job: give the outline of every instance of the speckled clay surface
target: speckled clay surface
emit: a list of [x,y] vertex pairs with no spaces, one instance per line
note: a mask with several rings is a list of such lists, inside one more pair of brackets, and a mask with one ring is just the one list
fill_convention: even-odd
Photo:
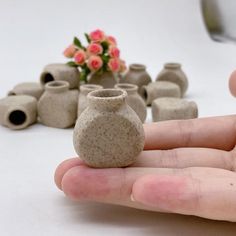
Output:
[[152,101],[156,99],[156,98],[165,97],[175,97],[179,98],[181,97],[181,93],[180,88],[177,84],[167,81],[156,81],[158,82],[153,82],[148,84],[148,85],[143,86],[141,92],[142,97],[146,104],[147,105],[151,105]]
[[182,70],[181,68],[181,64],[177,63],[165,63],[164,66],[163,70],[159,73],[156,79],[158,81],[169,81],[177,84],[180,86],[181,94],[182,98],[185,93],[186,93],[188,86],[188,80],[185,74]]
[[101,74],[95,73],[91,74],[88,79],[88,84],[96,84],[102,86],[104,87],[102,88],[113,88],[114,86],[118,81],[119,80],[118,75],[115,74],[111,72],[105,72]]
[[196,103],[192,101],[188,101],[180,98],[171,98],[163,97],[165,98],[161,98],[155,99],[152,103],[152,114],[153,120],[154,122],[159,121],[169,120],[190,119],[197,118],[198,116],[198,110],[197,105]]
[[35,122],[36,122],[37,116],[37,101],[34,97],[26,95],[18,95],[14,96],[10,96],[2,99],[0,99],[0,124],[5,126],[11,129],[23,129]]
[[46,84],[44,93],[41,97],[38,103],[38,107],[39,121],[43,124],[47,126],[58,128],[64,128],[71,127],[75,122],[77,117],[78,95],[78,89],[73,90],[69,90],[69,83],[65,81],[54,81]]
[[70,89],[74,89],[78,88],[80,79],[80,74],[77,68],[69,66],[70,65],[59,63],[53,63],[55,64],[50,64],[44,67],[44,68],[40,76],[40,81],[42,85],[44,85],[49,82],[56,80],[61,80],[66,81],[69,83],[69,87]]
[[40,98],[44,91],[44,87],[39,83],[33,82],[26,82],[18,84],[12,89],[12,90],[8,92],[8,96],[17,95],[29,95],[34,97],[38,100]]
[[90,84],[85,84],[80,86],[80,90],[78,104],[78,118],[82,112],[86,109],[88,105],[88,101],[87,97],[88,93],[95,90],[96,90],[104,88],[100,85]]
[[141,89],[143,85],[147,85],[148,84],[152,81],[150,76],[147,72],[146,70],[146,66],[142,64],[131,64],[129,67],[129,69],[125,75],[124,75],[123,79],[120,80],[120,83],[129,83],[137,85],[139,87],[138,92],[140,95],[141,93]]
[[86,162],[89,166],[98,168],[119,167],[127,166],[133,163],[136,159],[136,158],[143,149],[144,145],[144,132],[142,124],[135,112],[128,106],[125,100],[127,95],[126,91],[115,89],[103,89],[94,91],[88,94],[89,104],[88,108],[81,114],[76,123],[73,139],[75,149],[80,158]]
[[115,88],[120,89],[122,89],[126,91],[128,95],[126,99],[127,104],[134,110],[139,117],[143,124],[145,122],[147,114],[146,106],[143,100],[137,91],[138,91],[138,86],[133,84],[121,83],[116,85],[115,84]]

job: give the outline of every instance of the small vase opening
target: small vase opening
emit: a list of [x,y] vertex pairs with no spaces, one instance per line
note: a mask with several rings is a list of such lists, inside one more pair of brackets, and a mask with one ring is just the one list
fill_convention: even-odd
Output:
[[182,64],[178,63],[170,62],[172,63],[168,63],[164,64],[164,68],[171,69],[178,69],[182,66],[180,65]]
[[119,83],[121,84],[116,84],[115,87],[117,89],[121,89],[125,90],[128,94],[132,94],[137,92],[138,90],[138,86],[133,84],[125,83]]
[[146,66],[142,64],[141,64],[136,63],[132,64],[129,66],[131,70],[137,70],[135,71],[139,70],[137,71],[142,70],[146,70]]
[[42,73],[41,77],[40,78],[41,83],[44,85],[49,82],[54,81],[54,78],[52,74],[47,72],[46,73]]
[[26,114],[23,111],[19,110],[15,110],[11,112],[10,111],[8,118],[9,122],[13,125],[16,126],[21,125],[25,123],[27,118]]
[[142,86],[140,94],[141,94],[141,96],[145,102],[146,104],[148,100],[148,95],[146,87],[148,86]]
[[10,90],[7,94],[7,96],[15,96],[17,94],[15,92],[11,91]]
[[65,81],[61,81],[57,80],[59,81],[53,81],[46,84],[45,87],[46,90],[52,92],[61,92],[65,91],[69,89],[69,83]]

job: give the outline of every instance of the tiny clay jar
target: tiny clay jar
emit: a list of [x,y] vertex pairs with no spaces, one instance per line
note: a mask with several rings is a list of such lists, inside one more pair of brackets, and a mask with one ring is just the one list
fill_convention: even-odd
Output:
[[113,73],[114,72],[106,71],[108,72],[98,73],[91,73],[88,78],[88,84],[96,84],[102,86],[104,88],[113,88],[116,83],[117,85],[118,79],[119,79],[117,74]]
[[120,82],[125,83],[129,83],[134,84],[138,86],[138,93],[141,94],[141,89],[143,85],[147,85],[148,84],[152,81],[150,76],[147,72],[146,70],[146,66],[142,64],[131,64],[129,67],[129,69]]
[[86,109],[88,105],[88,101],[87,96],[89,92],[100,89],[104,89],[103,88],[101,85],[89,84],[82,84],[84,85],[80,85],[80,90],[78,102],[78,118],[82,112]]
[[77,117],[78,95],[78,90],[69,90],[69,83],[65,81],[53,81],[45,84],[45,91],[41,97],[38,102],[38,109],[39,121],[43,124],[50,127],[61,128],[66,128],[70,127],[74,125]]
[[45,66],[40,76],[40,81],[42,85],[44,85],[49,82],[57,80],[67,81],[69,84],[69,88],[72,89],[77,89],[79,85],[80,78],[80,74],[77,68],[75,67],[70,66],[66,64],[60,63],[56,63],[52,64],[49,64]]
[[14,86],[12,90],[8,92],[8,96],[19,95],[27,95],[35,97],[38,100],[41,96],[43,94],[44,90],[43,86],[39,83],[33,82],[23,82],[25,83],[20,83],[15,86]]
[[126,103],[127,92],[119,89],[101,89],[89,93],[88,96],[89,105],[80,116],[77,120],[73,137],[74,148],[81,159],[89,166],[99,168],[125,167],[133,163],[136,159],[136,158],[143,149],[144,145],[144,132],[142,123],[136,113]]
[[175,83],[178,85],[179,85],[181,92],[181,97],[183,97],[187,90],[188,86],[188,80],[185,74],[182,70],[181,68],[181,64],[177,63],[165,63],[164,66],[163,70],[159,73],[156,79],[156,81],[167,81]]
[[16,130],[23,129],[36,122],[37,118],[37,101],[34,97],[26,95],[18,95],[14,96],[9,96],[0,100],[0,124],[12,129]]
[[146,106],[143,100],[139,94],[138,93],[138,86],[133,84],[124,83],[120,83],[115,85],[115,88],[120,89],[122,89],[126,91],[128,95],[126,99],[127,104],[134,110],[142,122],[143,123],[145,122],[147,114]]
[[167,81],[156,81],[143,86],[141,91],[141,95],[146,104],[147,105],[151,105],[152,101],[156,99],[156,98],[165,97],[175,97],[179,98],[181,97],[181,93],[180,88],[177,84]]

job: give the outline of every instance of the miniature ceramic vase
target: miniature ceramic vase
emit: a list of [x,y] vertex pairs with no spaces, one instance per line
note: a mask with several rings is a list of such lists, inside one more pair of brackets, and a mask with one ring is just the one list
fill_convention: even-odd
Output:
[[88,96],[89,105],[80,116],[77,120],[73,136],[74,148],[81,159],[84,160],[86,164],[92,167],[102,168],[115,167],[123,167],[132,164],[136,159],[136,158],[143,149],[144,145],[144,132],[142,124],[139,118],[126,102],[127,93],[123,90],[117,89],[101,89],[89,93]]
[[151,105],[152,101],[156,99],[156,98],[165,97],[175,97],[180,98],[181,96],[181,92],[179,87],[177,84],[167,81],[158,81],[150,83],[148,85],[144,85],[141,90],[141,95],[146,104],[147,105]]
[[100,89],[103,89],[103,87],[99,85],[91,84],[83,84],[85,85],[80,85],[80,90],[78,104],[78,116],[76,117],[79,117],[82,112],[86,109],[88,105],[88,101],[87,96],[89,92]]
[[141,94],[141,89],[143,85],[147,85],[148,84],[152,81],[150,76],[147,72],[146,70],[146,66],[141,64],[131,64],[129,67],[129,69],[125,75],[124,74],[123,80],[120,80],[120,82],[125,83],[129,83],[134,84],[138,86],[138,93]]
[[178,98],[174,98],[162,97],[164,98],[159,98],[155,99],[152,103],[152,114],[153,120],[154,122],[158,121],[171,120],[190,119],[197,118],[198,116],[198,108],[196,103],[192,101],[188,101],[184,99]]
[[45,84],[45,91],[41,97],[38,102],[38,109],[39,121],[43,124],[50,127],[61,128],[67,128],[72,126],[75,122],[77,117],[78,95],[78,90],[69,90],[69,83],[65,81],[53,81]]
[[2,99],[0,99],[0,124],[5,126],[11,129],[23,129],[35,122],[36,122],[37,118],[37,101],[34,97],[26,95],[18,95],[14,96],[10,96]]
[[175,83],[178,85],[179,85],[181,92],[181,98],[186,93],[188,86],[188,80],[185,74],[182,70],[181,68],[181,64],[177,63],[165,63],[164,66],[163,70],[159,73],[156,79],[156,81],[167,81]]
[[113,88],[114,86],[118,81],[118,75],[114,73],[110,72],[104,72],[100,74],[98,73],[93,73],[89,76],[88,80],[88,84],[95,84],[103,86],[103,88]]
[[143,100],[137,91],[138,91],[138,86],[133,84],[124,83],[120,83],[115,85],[115,88],[120,89],[122,89],[126,91],[128,95],[126,101],[129,106],[134,110],[139,117],[143,124],[145,122],[147,113],[146,106]]
[[32,82],[24,82],[26,83],[21,83],[14,86],[12,90],[8,92],[8,96],[17,95],[29,95],[34,97],[38,100],[44,91],[44,89],[42,85],[38,83]]
[[58,80],[67,81],[69,84],[69,88],[72,89],[78,88],[80,79],[80,74],[77,68],[75,67],[70,66],[66,64],[58,63],[54,63],[56,64],[50,64],[44,67],[43,71],[40,76],[40,81],[42,85],[44,85],[49,82],[51,81]]

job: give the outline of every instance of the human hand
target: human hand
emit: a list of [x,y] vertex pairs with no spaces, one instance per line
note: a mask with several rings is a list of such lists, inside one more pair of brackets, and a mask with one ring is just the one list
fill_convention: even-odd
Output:
[[235,149],[236,141],[236,116],[224,116],[226,117],[204,118],[191,120],[169,121],[149,124],[145,124],[144,127],[146,137],[144,151],[139,155],[137,160],[132,166],[125,168],[96,169],[87,167],[78,157],[67,160],[60,164],[55,173],[55,181],[57,186],[69,197],[75,200],[82,201],[92,201],[115,204],[153,211],[175,213],[198,216],[211,219],[232,221],[236,221],[236,153]]

